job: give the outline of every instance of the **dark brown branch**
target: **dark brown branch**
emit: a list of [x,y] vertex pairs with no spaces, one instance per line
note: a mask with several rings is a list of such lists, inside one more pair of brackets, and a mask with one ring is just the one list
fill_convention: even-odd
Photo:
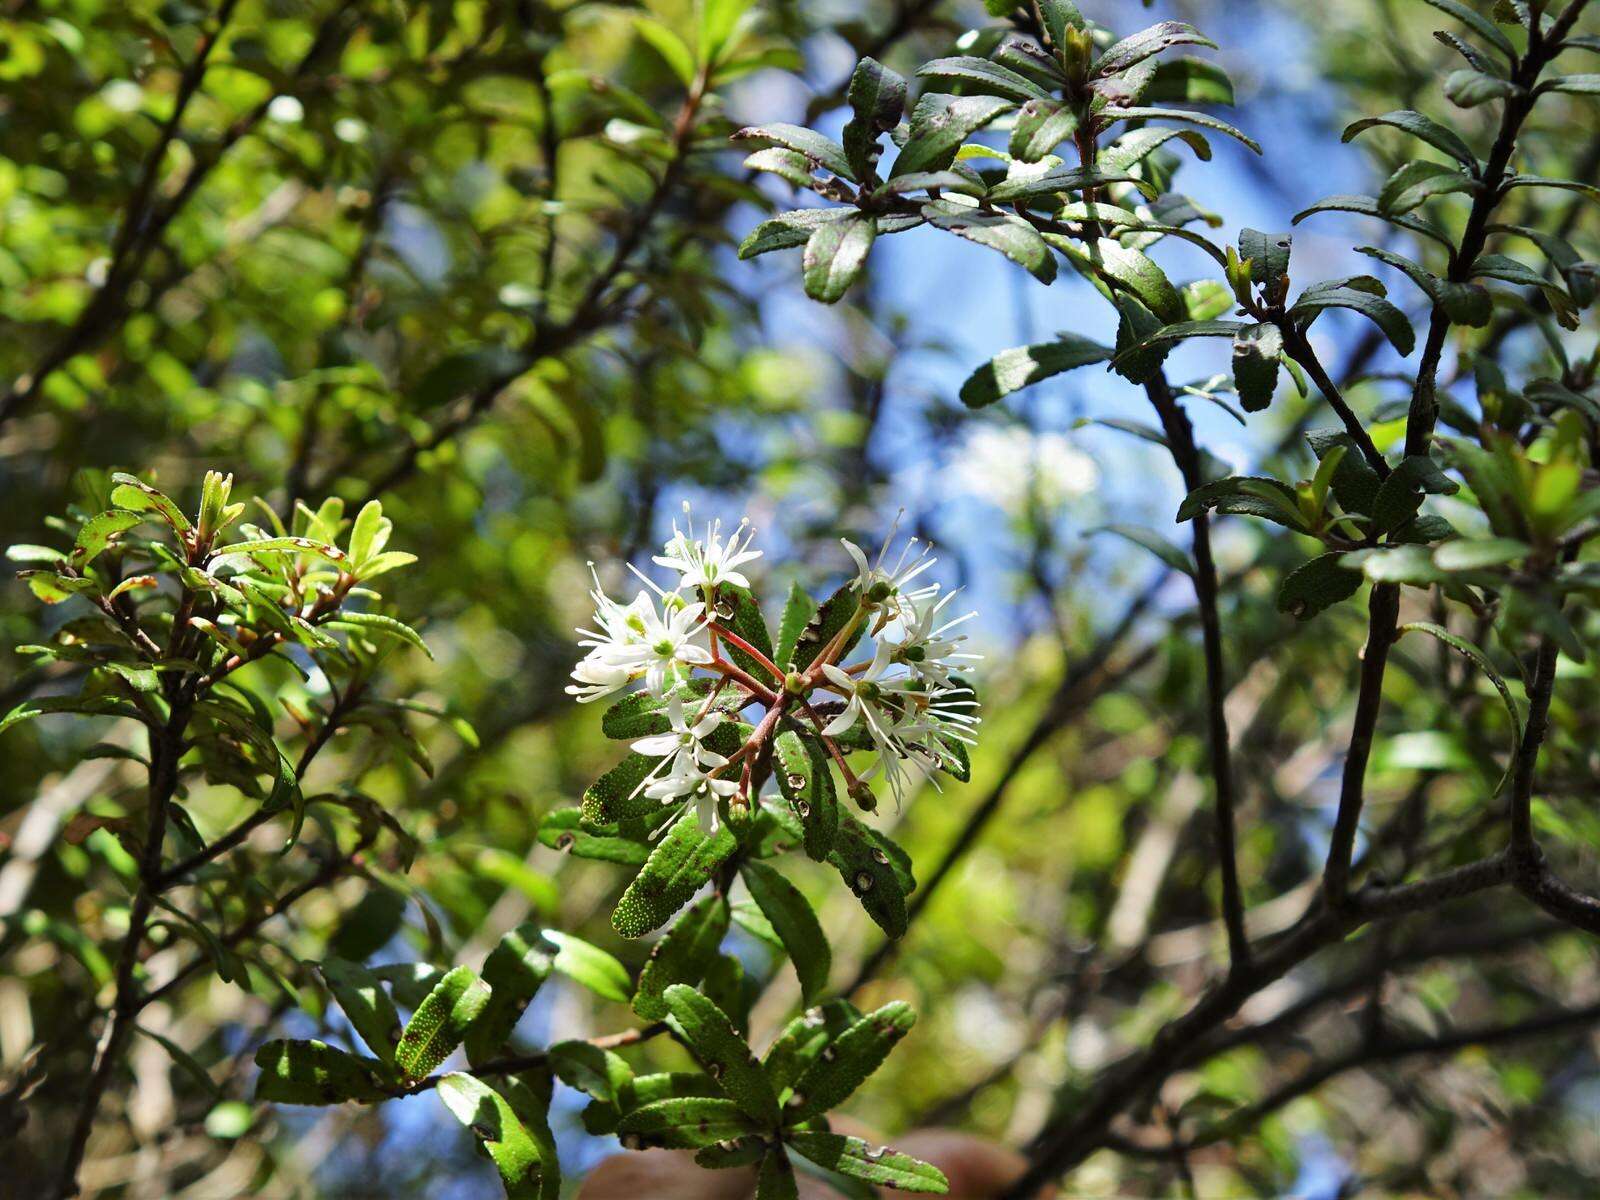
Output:
[[[1210,538],[1208,513],[1200,513],[1193,521],[1194,586],[1200,615],[1206,668],[1206,703],[1210,764],[1214,794],[1214,833],[1218,852],[1222,897],[1222,914],[1227,934],[1232,968],[1248,962],[1250,947],[1244,921],[1244,905],[1238,870],[1235,826],[1236,792],[1225,706],[1227,686],[1219,608],[1219,587]],[[1163,374],[1158,372],[1145,389],[1161,420],[1170,451],[1190,492],[1206,483],[1191,423]]]

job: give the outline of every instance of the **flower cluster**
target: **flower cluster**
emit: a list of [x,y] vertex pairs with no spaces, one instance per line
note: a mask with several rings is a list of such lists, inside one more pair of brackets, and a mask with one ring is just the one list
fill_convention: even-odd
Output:
[[[774,644],[741,568],[761,557],[747,520],[727,534],[718,521],[696,529],[686,504],[684,518],[653,562],[677,576],[669,589],[630,567],[644,585],[627,605],[610,598],[595,577],[593,627],[578,630],[587,655],[575,666],[567,691],[586,704],[643,683],[643,698],[627,702],[652,719],[653,732],[632,742],[633,751],[653,761],[633,791],[671,807],[694,808],[705,831],[713,832],[723,814],[748,814],[771,770],[776,738],[787,731],[820,748],[845,781],[847,792],[863,810],[876,807],[871,782],[880,778],[898,804],[933,772],[961,768],[979,722],[976,698],[960,671],[980,656],[967,651],[961,626],[975,614],[951,615],[954,595],[925,577],[936,560],[927,545],[912,537],[891,559],[892,532],[874,559],[848,540],[842,542],[857,570],[848,582],[814,610],[785,614],[784,627],[792,630],[808,617],[790,645]],[[858,773],[847,759],[854,752],[873,753],[871,765]]]

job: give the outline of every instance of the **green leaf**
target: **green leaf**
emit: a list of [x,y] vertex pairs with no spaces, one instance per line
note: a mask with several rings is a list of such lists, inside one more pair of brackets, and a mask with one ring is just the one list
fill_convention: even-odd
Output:
[[1434,623],[1428,622],[1408,622],[1398,626],[1398,633],[1419,632],[1432,636],[1464,657],[1480,670],[1489,680],[1498,693],[1511,720],[1518,745],[1522,741],[1524,729],[1521,713],[1505,680],[1485,653],[1475,644]]
[[[1209,140],[1199,130],[1167,126],[1146,126],[1124,132],[1113,142],[1101,148],[1096,158],[1097,169],[1105,174],[1125,171],[1145,161],[1159,149],[1175,139],[1189,146],[1199,161],[1209,161],[1212,156]],[[1159,190],[1152,182],[1135,183],[1148,198],[1154,198]]]
[[618,1126],[625,1145],[644,1145],[674,1149],[698,1149],[763,1131],[767,1127],[753,1119],[735,1101],[718,1097],[687,1097],[662,1100],[643,1105],[624,1116]]
[[685,911],[652,949],[650,956],[642,970],[632,1004],[634,1011],[647,1020],[664,1020],[669,1011],[664,999],[665,989],[674,984],[698,984],[728,931],[730,923],[729,904],[724,896],[714,894],[706,897]]
[[1524,559],[1532,550],[1527,543],[1511,538],[1493,538],[1471,539],[1464,538],[1444,543],[1433,552],[1433,562],[1440,570],[1452,572],[1465,571],[1477,571],[1506,565]]
[[1106,121],[1139,120],[1154,120],[1177,121],[1198,126],[1222,133],[1240,142],[1259,155],[1262,151],[1259,143],[1231,124],[1206,114],[1183,110],[1154,107],[1130,107],[1108,106],[1099,113],[1101,118]]
[[[718,587],[714,609],[709,615],[771,660],[773,651],[770,633],[758,603],[748,589],[725,583]],[[724,650],[740,667],[758,679],[777,686],[769,668],[747,652],[731,642],[724,642]]]
[[1053,152],[1063,142],[1073,137],[1079,124],[1075,110],[1061,101],[1047,98],[1028,100],[1019,111],[1010,137],[1009,151],[1014,160],[1029,163],[1037,162]]
[[1462,171],[1454,170],[1442,163],[1430,161],[1414,161],[1400,166],[1384,183],[1378,198],[1379,207],[1390,213],[1405,213],[1415,209],[1431,198],[1444,194],[1476,191],[1480,185],[1474,178]]
[[632,991],[632,983],[627,969],[612,955],[575,936],[556,930],[546,930],[542,936],[558,948],[552,964],[554,970],[564,975],[605,999],[626,1003]]
[[1280,586],[1277,599],[1277,608],[1303,622],[1355,594],[1363,582],[1361,573],[1340,564],[1344,556],[1341,552],[1331,552],[1315,557],[1286,576]]
[[802,1003],[813,1004],[827,988],[832,962],[829,944],[813,910],[799,890],[777,871],[761,862],[749,861],[740,866],[741,874],[752,896],[779,936],[795,967],[802,989]]
[[1239,237],[1239,252],[1241,257],[1249,261],[1251,280],[1263,289],[1272,289],[1289,271],[1293,237],[1286,233],[1269,233],[1247,228],[1241,230]]
[[1477,12],[1459,0],[1423,0],[1429,5],[1456,18],[1513,61],[1517,58],[1515,47],[1490,19]]
[[72,565],[80,570],[115,542],[123,533],[142,522],[145,518],[138,512],[113,510],[100,513],[86,520],[79,530],[71,556]]
[[[601,718],[601,732],[608,738],[631,741],[664,733],[670,728],[668,712],[670,697],[656,696],[644,690],[628,695],[608,708]],[[711,693],[716,681],[703,677],[694,677],[673,692],[681,699],[686,712],[697,712]],[[739,693],[725,690],[718,697],[716,708],[726,712],[735,711],[739,705]],[[763,670],[757,677],[767,678]]]
[[543,936],[542,931],[536,923],[529,922],[506,934],[484,961],[482,980],[491,989],[488,1001],[466,1032],[464,1042],[469,1062],[476,1066],[501,1053],[518,1021],[553,969],[557,951]]
[[1013,214],[983,211],[945,198],[926,202],[920,211],[930,224],[1000,252],[1045,284],[1054,281],[1057,270],[1055,257],[1041,235],[1027,222]]
[[861,1139],[830,1133],[811,1131],[791,1131],[784,1136],[787,1144],[804,1157],[826,1170],[874,1184],[911,1192],[942,1194],[948,1192],[948,1181],[942,1172],[932,1165],[883,1147],[874,1148]]
[[737,846],[733,835],[724,824],[712,836],[702,832],[696,812],[686,811],[670,828],[622,896],[612,916],[612,926],[625,938],[636,938],[662,926],[693,897]]
[[634,23],[638,33],[661,57],[674,74],[686,87],[693,85],[696,75],[695,55],[689,46],[678,34],[662,23],[649,17],[635,15]]
[[546,1152],[539,1139],[526,1128],[508,1101],[486,1083],[468,1074],[456,1072],[445,1075],[440,1081],[437,1090],[446,1108],[482,1142],[499,1173],[507,1195],[514,1200],[534,1200],[547,1194],[543,1186]]
[[1520,95],[1523,89],[1513,82],[1499,76],[1467,68],[1451,72],[1444,81],[1443,89],[1447,98],[1460,107],[1467,108],[1477,107],[1495,100],[1506,100]]
[[701,61],[708,63],[716,62],[738,29],[741,20],[750,9],[755,0],[701,0],[698,43]]
[[[833,593],[811,616],[797,639],[791,665],[797,670],[803,671],[810,667],[815,658],[858,612],[859,600],[853,583],[846,583]],[[849,637],[838,658],[843,659],[859,639],[863,625],[858,623],[856,632]]]
[[1233,340],[1233,373],[1241,404],[1247,412],[1261,411],[1269,405],[1276,389],[1282,350],[1282,334],[1274,324],[1262,323],[1246,326],[1238,331]]
[[1018,173],[991,188],[986,196],[991,202],[1009,204],[1067,192],[1076,192],[1120,182],[1136,183],[1142,191],[1155,191],[1150,185],[1121,170],[1097,169],[1089,172],[1078,166],[1061,166],[1039,173]]
[[1263,518],[1301,532],[1305,530],[1304,519],[1300,516],[1295,490],[1277,480],[1260,477],[1231,477],[1206,484],[1190,492],[1180,506],[1177,516],[1179,522],[1191,520],[1205,510],[1223,514],[1249,515]]
[[346,1017],[367,1046],[386,1064],[394,1065],[396,1047],[401,1034],[400,1021],[394,1005],[379,979],[363,965],[332,956],[319,965],[320,973]]
[[778,1146],[770,1150],[761,1158],[757,1187],[756,1200],[799,1200],[798,1186],[794,1169],[782,1147]]
[[119,716],[144,721],[142,714],[130,704],[107,696],[76,696],[41,697],[23,701],[0,719],[0,732],[24,721],[45,715],[69,713],[92,716]]
[[583,794],[581,812],[584,820],[595,826],[609,826],[636,820],[647,821],[661,812],[660,801],[645,796],[639,786],[646,777],[661,764],[661,759],[631,752],[623,761],[602,775]]
[[325,623],[329,627],[355,630],[365,634],[393,638],[421,650],[432,660],[433,654],[419,634],[407,624],[387,615],[363,612],[341,611],[337,617]]
[[1216,64],[1202,59],[1187,56],[1158,63],[1144,98],[1155,101],[1180,103],[1233,105],[1235,100],[1234,86],[1228,73]]
[[746,1115],[765,1129],[775,1128],[780,1120],[777,1099],[760,1065],[723,1010],[706,997],[686,985],[676,984],[665,990],[664,999],[669,1011],[669,1023],[702,1067]]
[[1216,48],[1216,43],[1200,34],[1192,25],[1177,21],[1164,21],[1118,41],[1104,51],[1094,64],[1092,76],[1097,79],[1120,73],[1148,58],[1176,45],[1186,44]]
[[909,1032],[916,1020],[915,1012],[904,1001],[894,1001],[856,1021],[828,1044],[827,1050],[818,1056],[795,1082],[785,1112],[785,1123],[795,1124],[826,1113],[846,1101],[882,1063],[896,1044]]
[[796,582],[791,585],[780,620],[779,633],[774,662],[783,667],[792,665],[794,652],[800,635],[816,609],[808,593]]
[[1350,212],[1375,217],[1393,225],[1432,239],[1453,252],[1454,244],[1451,236],[1428,221],[1408,215],[1391,213],[1381,208],[1373,198],[1359,195],[1340,194],[1328,197],[1296,214],[1291,223],[1297,224],[1310,215],[1323,212]]
[[808,208],[783,213],[756,226],[741,243],[738,253],[741,261],[772,251],[805,245],[814,231],[822,225],[845,220],[854,210],[838,208]]
[[746,127],[732,135],[734,140],[764,140],[804,155],[819,167],[848,180],[855,181],[855,176],[843,146],[824,135],[797,125],[786,123],[772,123],[767,125]]
[[139,512],[155,511],[179,534],[189,533],[193,525],[182,511],[173,501],[160,491],[129,474],[118,472],[111,476],[113,486],[110,497],[112,503],[119,507]]
[[1029,385],[1078,367],[1108,360],[1113,353],[1109,348],[1073,334],[1061,333],[1054,341],[1013,348],[1002,352],[972,374],[962,385],[960,397],[969,408],[981,408]]
[[254,1061],[260,1069],[254,1093],[258,1101],[306,1105],[329,1105],[348,1101],[371,1102],[386,1098],[383,1082],[384,1066],[376,1060],[362,1058],[313,1040],[280,1040],[267,1042],[256,1051]]
[[1492,303],[1488,292],[1481,285],[1449,281],[1431,273],[1410,259],[1376,247],[1356,247],[1357,252],[1371,256],[1401,271],[1456,323],[1477,327],[1487,325],[1492,316]]
[[816,226],[806,242],[803,258],[803,277],[806,295],[822,303],[834,303],[843,297],[859,276],[876,236],[876,220],[868,214],[852,213],[841,219]]
[[1410,355],[1415,345],[1415,333],[1405,313],[1386,299],[1352,287],[1335,287],[1322,290],[1306,290],[1289,310],[1289,315],[1301,319],[1307,327],[1318,313],[1328,308],[1345,308],[1359,313],[1375,323],[1402,356]]
[[841,813],[839,830],[828,861],[833,864],[869,915],[891,939],[904,935],[907,922],[905,898],[910,889],[895,870],[894,857],[885,844],[888,840],[847,814]]
[[968,137],[1015,107],[1013,101],[991,96],[955,96],[926,92],[918,101],[911,115],[909,137],[896,160],[891,177],[944,169],[951,164],[957,151]]
[[1593,95],[1600,94],[1600,74],[1587,73],[1556,77],[1546,81],[1540,85],[1540,90],[1545,90],[1572,94]]
[[571,1040],[550,1047],[549,1053],[551,1065],[557,1077],[569,1085],[601,1101],[625,1108],[632,1106],[634,1098],[634,1075],[627,1062],[615,1053],[587,1041]]
[[1152,553],[1167,565],[1184,574],[1192,576],[1194,572],[1193,565],[1187,553],[1175,546],[1153,530],[1143,526],[1113,523],[1085,530],[1085,536],[1092,536],[1099,533],[1109,533],[1122,538]]
[[777,774],[780,791],[801,821],[807,855],[817,861],[824,861],[832,849],[837,833],[839,818],[838,802],[827,750],[814,738],[801,735],[792,730],[781,730],[775,740]]
[[540,825],[538,836],[542,844],[577,857],[640,867],[648,857],[650,847],[646,843],[621,836],[614,825],[589,825],[583,821],[581,809],[565,808],[548,813]]
[[864,181],[875,171],[878,135],[895,128],[903,115],[907,86],[903,77],[868,56],[860,61],[852,75],[846,97],[854,115],[843,129],[843,147],[856,178]]
[[459,966],[449,972],[439,981],[416,1009],[402,1034],[396,1053],[396,1063],[408,1079],[424,1078],[460,1044],[468,1029],[488,1005],[491,989],[467,966]]
[[211,557],[218,558],[233,554],[257,555],[262,554],[302,553],[311,554],[341,566],[348,564],[348,556],[337,547],[305,537],[273,537],[234,543],[214,549]]
[[1411,110],[1398,110],[1378,116],[1355,121],[1344,130],[1342,141],[1347,143],[1366,130],[1378,127],[1392,127],[1417,137],[1459,161],[1475,173],[1478,168],[1477,159],[1469,147],[1455,132],[1421,113]]
[[975,86],[976,91],[1016,101],[1041,100],[1049,99],[1048,93],[1032,81],[1018,73],[986,59],[969,56],[958,56],[936,59],[925,64],[916,72],[919,77],[955,79]]

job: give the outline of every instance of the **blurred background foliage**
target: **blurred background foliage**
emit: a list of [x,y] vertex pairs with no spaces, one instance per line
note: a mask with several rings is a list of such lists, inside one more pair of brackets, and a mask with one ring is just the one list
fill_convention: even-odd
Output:
[[[315,770],[374,795],[424,847],[408,873],[389,850],[249,943],[250,986],[198,980],[147,1019],[213,1077],[220,1102],[152,1041],[138,1042],[124,1127],[107,1125],[83,1177],[90,1190],[133,1196],[491,1196],[499,1186],[463,1131],[425,1100],[326,1112],[241,1105],[248,1052],[270,1031],[315,1032],[316,986],[297,963],[329,951],[380,961],[472,961],[529,917],[590,937],[637,967],[646,948],[618,941],[606,920],[624,878],[538,842],[540,815],[569,804],[614,755],[564,693],[592,559],[616,586],[688,497],[700,515],[753,516],[769,549],[764,594],[842,575],[838,535],[878,538],[901,507],[980,608],[987,719],[972,781],[880,815],[915,859],[927,906],[893,955],[849,895],[800,874],[834,943],[836,979],[864,1007],[904,997],[923,1018],[853,1109],[889,1133],[932,1120],[1021,1143],[1095,1071],[1183,1007],[1217,956],[1197,695],[1200,655],[1186,587],[1138,549],[1086,533],[1109,520],[1168,522],[1182,489],[1164,454],[1099,423],[1130,413],[1127,385],[1086,373],[970,419],[954,391],[982,357],[1072,320],[1073,289],[1033,290],[978,249],[920,233],[898,241],[847,304],[825,311],[801,299],[791,262],[737,263],[731,249],[769,205],[725,137],[752,118],[838,121],[843,79],[865,53],[909,72],[981,17],[975,3],[775,1],[739,63],[712,81],[681,77],[634,5],[493,0],[6,0],[0,3],[0,408],[0,541],[29,542],[102,471],[137,470],[188,501],[211,466],[275,502],[380,496],[417,563],[387,589],[398,611],[417,616],[437,658],[397,657],[390,689],[462,718],[415,728],[432,775],[363,728],[338,737]],[[1600,1173],[1600,1073],[1591,1029],[1343,1074],[1267,1112],[1258,1129],[1185,1165],[1102,1152],[1073,1178],[1083,1195],[1205,1195],[1584,1196]],[[1437,15],[1404,0],[1156,4],[1215,36],[1240,88],[1234,121],[1267,144],[1261,163],[1230,147],[1187,190],[1230,222],[1277,229],[1310,200],[1388,174],[1382,150],[1338,145],[1346,119],[1434,95],[1452,52],[1430,37]],[[1273,1012],[1334,986],[1329,1001],[1261,1043],[1226,1047],[1162,1092],[1175,1118],[1258,1101],[1314,1050],[1346,1044],[1379,993],[1391,1020],[1430,1034],[1600,997],[1593,942],[1489,898],[1438,926],[1374,934],[1278,985]],[[1291,537],[1236,523],[1219,530],[1244,810],[1240,863],[1252,904],[1291,920],[1327,840],[1363,622],[1348,606],[1303,638],[1274,606],[1276,580],[1303,557]],[[131,763],[82,757],[96,731],[50,719],[8,733],[0,761],[0,1069],[15,1073],[39,1044],[86,1057],[83,1018],[108,975],[103,879],[124,852],[105,829],[73,837],[70,818],[137,807]],[[1496,698],[1452,663],[1456,702],[1433,687],[1441,664],[1405,645],[1370,785],[1373,830],[1399,829],[1425,796],[1440,831],[1471,831],[1512,731]],[[1592,870],[1594,709],[1557,702],[1544,831]],[[1206,447],[1237,465],[1308,460],[1293,399],[1245,432],[1218,413],[1198,418]],[[60,1068],[0,1123],[13,1184],[47,1160],[74,1072]],[[0,684],[9,702],[69,685],[15,649],[41,639],[39,608],[10,581],[0,604]],[[1531,137],[1544,174],[1593,180],[1600,157],[1591,100],[1568,97]],[[585,1036],[628,1024],[626,1011],[552,984],[529,1015],[529,1038]],[[1379,341],[1332,318],[1318,333],[1350,332],[1349,396],[1367,412],[1387,395]],[[237,866],[279,892],[307,868],[266,837]],[[615,1147],[583,1133],[566,1092],[557,1128],[569,1174]],[[245,802],[222,788],[188,798],[207,834],[231,827]],[[758,1044],[797,1003],[791,976],[777,974],[755,1012]],[[1308,232],[1295,249],[1326,275],[1352,255],[1338,236]],[[1091,15],[1124,31],[1149,22],[1142,4],[1105,0]],[[667,30],[690,28],[688,1],[652,0],[647,9]],[[737,947],[754,979],[767,981],[766,952],[751,938]],[[1506,328],[1508,357],[1537,353],[1537,334]],[[656,1042],[637,1061],[673,1064],[680,1051]],[[1575,207],[1569,235],[1596,249]]]

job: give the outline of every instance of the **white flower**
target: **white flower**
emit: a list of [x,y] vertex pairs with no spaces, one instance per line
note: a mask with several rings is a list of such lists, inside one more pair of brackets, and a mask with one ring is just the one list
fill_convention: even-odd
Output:
[[579,703],[588,703],[612,694],[624,687],[633,679],[633,673],[628,667],[608,661],[603,657],[592,653],[573,668],[572,677],[576,682],[567,686],[564,691],[576,697]]
[[845,733],[860,720],[865,723],[873,740],[881,746],[892,741],[893,716],[885,714],[880,705],[888,693],[906,681],[885,679],[885,672],[890,668],[892,647],[886,642],[879,642],[872,660],[863,671],[854,675],[834,664],[825,664],[822,669],[826,678],[847,697],[846,707],[822,730],[823,736],[832,737]]
[[643,644],[650,620],[655,614],[655,607],[649,595],[641,590],[628,605],[624,606],[609,598],[602,589],[591,562],[590,567],[595,584],[590,594],[595,603],[594,622],[598,629],[579,629],[581,646],[588,647],[590,658],[613,663],[625,663],[636,657],[638,648]]
[[684,508],[686,530],[680,530],[674,521],[672,538],[666,543],[664,555],[653,556],[654,563],[680,573],[680,587],[711,589],[724,582],[749,589],[749,579],[736,568],[762,556],[762,551],[749,549],[755,532],[744,518],[726,541],[722,540],[720,520],[706,523],[704,539],[695,538],[689,505],[685,501]]
[[949,635],[951,631],[976,615],[974,611],[940,623],[943,610],[958,593],[949,591],[932,601],[911,605],[913,615],[904,621],[904,637],[893,645],[893,657],[896,662],[904,663],[915,678],[934,685],[947,686],[961,662],[981,660],[982,655],[962,651],[960,647],[966,640],[966,634]]
[[662,696],[677,666],[691,667],[712,662],[710,650],[698,641],[705,629],[704,604],[696,602],[671,609],[664,617],[652,607],[644,621],[645,629],[640,643],[629,647],[626,661],[638,668],[643,667],[646,687],[653,694]]
[[[739,782],[711,777],[691,769],[687,771],[676,771],[654,781],[646,790],[646,795],[666,804],[685,796],[683,808],[693,803],[702,832],[713,836],[718,830],[718,799],[735,795],[739,789]],[[676,822],[675,818],[661,827],[663,831]]]
[[686,718],[681,694],[676,692],[668,697],[667,708],[669,731],[639,739],[632,743],[632,749],[645,756],[666,758],[670,760],[665,769],[671,772],[693,768],[703,774],[706,770],[727,764],[726,757],[704,746],[702,741],[723,723],[722,713],[713,710],[708,712],[691,725]]
[[938,584],[928,584],[909,590],[908,585],[937,562],[927,544],[914,537],[909,539],[892,568],[884,566],[887,550],[896,530],[892,527],[874,561],[870,562],[860,547],[846,539],[840,539],[858,568],[854,586],[864,599],[893,611],[904,611],[916,601],[932,597],[938,590]]

